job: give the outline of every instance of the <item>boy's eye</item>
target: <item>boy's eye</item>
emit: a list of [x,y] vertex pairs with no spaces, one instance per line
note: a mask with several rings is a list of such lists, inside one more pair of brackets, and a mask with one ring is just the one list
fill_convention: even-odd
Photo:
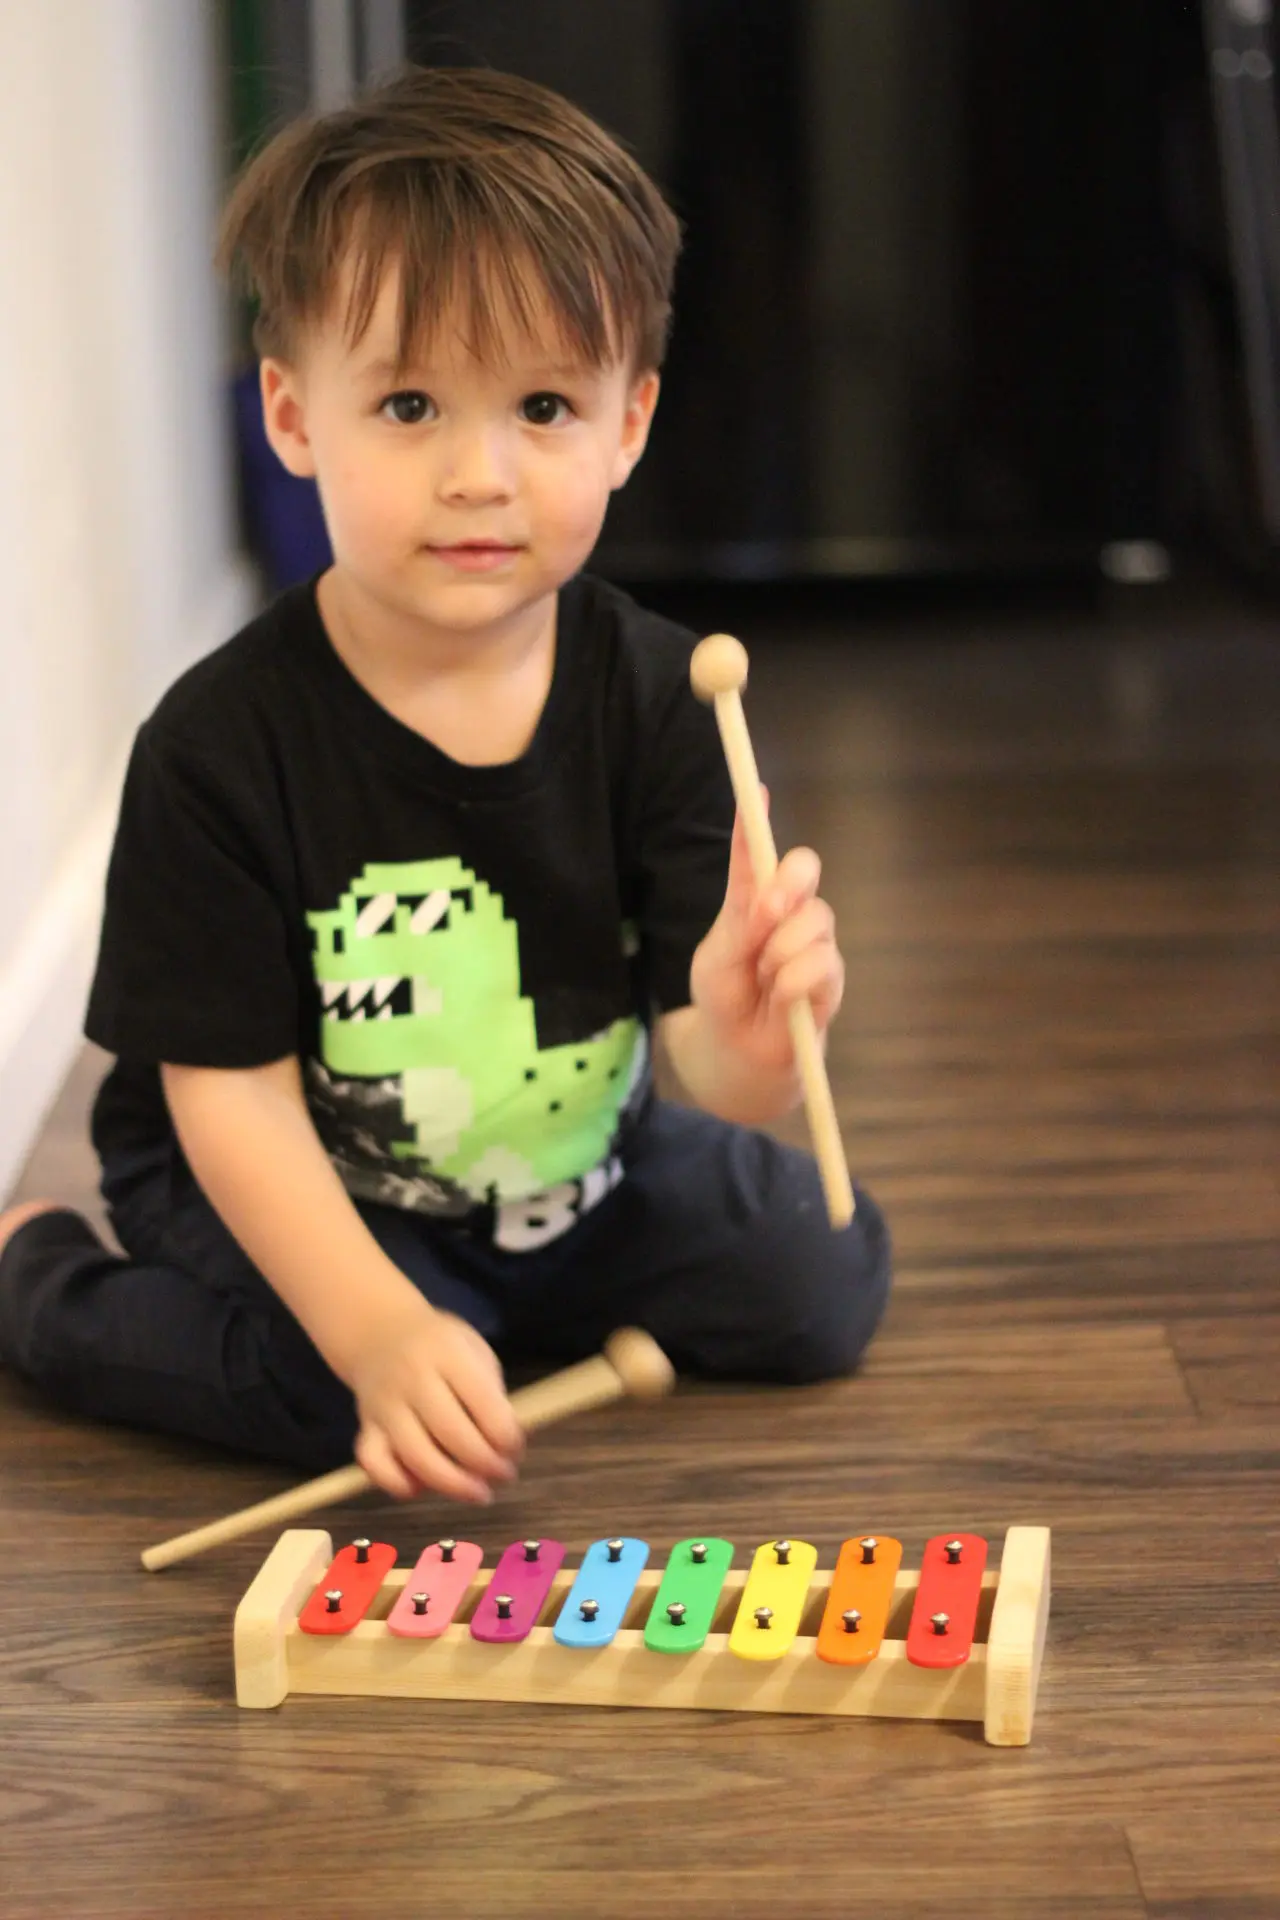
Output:
[[526,396],[520,403],[521,416],[529,423],[540,426],[560,425],[564,419],[572,415],[573,410],[569,401],[562,396],[552,392],[539,392]]
[[389,417],[397,423],[406,425],[417,424],[426,419],[434,409],[434,404],[428,395],[418,390],[404,390],[392,394],[382,401],[379,411],[384,417]]

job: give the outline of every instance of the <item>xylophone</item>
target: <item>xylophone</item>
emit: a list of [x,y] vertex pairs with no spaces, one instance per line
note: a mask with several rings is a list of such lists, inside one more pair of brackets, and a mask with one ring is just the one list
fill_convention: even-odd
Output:
[[757,1547],[748,1567],[733,1568],[735,1546],[712,1536],[677,1542],[661,1571],[650,1570],[648,1544],[626,1536],[593,1542],[575,1570],[565,1568],[565,1544],[548,1538],[509,1545],[486,1576],[479,1544],[446,1538],[427,1547],[412,1568],[397,1566],[394,1546],[361,1538],[337,1552],[323,1530],[289,1530],[281,1536],[236,1610],[234,1636],[237,1699],[244,1708],[274,1708],[291,1692],[590,1705],[696,1708],[978,1721],[991,1745],[1026,1745],[1030,1739],[1050,1602],[1050,1536],[1047,1527],[1011,1526],[1005,1534],[999,1572],[988,1569],[988,1542],[973,1533],[940,1534],[926,1542],[918,1572],[904,1570],[899,1540],[869,1535],[843,1542],[833,1570],[817,1570],[817,1549],[805,1541],[777,1539]]

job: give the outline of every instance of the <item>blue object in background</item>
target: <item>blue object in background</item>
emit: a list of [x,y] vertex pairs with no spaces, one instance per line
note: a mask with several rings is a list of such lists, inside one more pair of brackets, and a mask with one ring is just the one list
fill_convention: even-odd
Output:
[[265,436],[256,365],[250,367],[237,377],[232,386],[236,447],[246,538],[273,591],[277,592],[322,572],[333,560],[315,481],[293,477],[280,462]]

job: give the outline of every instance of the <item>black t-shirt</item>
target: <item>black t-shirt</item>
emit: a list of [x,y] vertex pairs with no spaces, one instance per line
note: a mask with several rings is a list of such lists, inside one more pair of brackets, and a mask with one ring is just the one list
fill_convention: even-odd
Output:
[[361,686],[328,642],[311,583],[289,590],[242,632],[179,678],[137,733],[108,874],[98,965],[85,1021],[88,1037],[118,1057],[97,1101],[94,1130],[100,1153],[176,1150],[157,1063],[247,1068],[297,1054],[314,1123],[350,1194],[473,1224],[510,1248],[534,1246],[563,1230],[618,1179],[624,1130],[639,1123],[650,1092],[648,1030],[653,1014],[687,1003],[691,955],[722,902],[734,803],[713,716],[689,689],[690,634],[588,575],[561,590],[553,680],[532,743],[516,761],[482,768],[459,764],[392,715]]

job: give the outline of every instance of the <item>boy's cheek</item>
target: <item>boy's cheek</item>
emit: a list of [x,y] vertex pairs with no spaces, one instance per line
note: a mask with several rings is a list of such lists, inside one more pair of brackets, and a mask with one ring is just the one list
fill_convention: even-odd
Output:
[[603,522],[612,494],[605,475],[601,471],[594,470],[578,477],[575,485],[560,492],[555,505],[565,535],[576,539],[587,538],[594,540]]
[[322,497],[327,515],[348,542],[366,548],[379,548],[388,545],[388,536],[401,531],[420,533],[422,529],[413,527],[414,516],[403,498],[352,473],[340,473],[325,490],[322,486]]

